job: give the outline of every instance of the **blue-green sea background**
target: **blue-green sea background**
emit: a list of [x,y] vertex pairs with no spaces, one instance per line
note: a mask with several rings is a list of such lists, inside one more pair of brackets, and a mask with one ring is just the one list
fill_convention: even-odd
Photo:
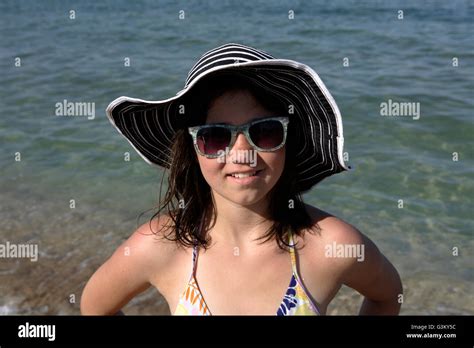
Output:
[[[137,215],[157,204],[160,172],[146,164],[110,124],[103,112],[110,101],[121,95],[153,100],[169,98],[182,88],[187,72],[202,53],[227,42],[237,42],[260,48],[275,56],[304,62],[318,72],[340,107],[344,125],[345,149],[355,170],[327,178],[304,197],[307,202],[346,220],[371,238],[399,270],[406,290],[401,314],[474,314],[473,230],[474,164],[473,158],[474,118],[474,6],[472,1],[187,1],[1,1],[0,6],[0,243],[38,243],[40,255],[37,263],[24,259],[0,259],[0,314],[78,314],[81,290],[90,276],[137,226]],[[168,306],[153,288],[125,307],[126,314],[169,314]],[[420,103],[421,118],[380,116],[380,103],[390,100]],[[96,117],[55,117],[55,104],[64,100],[95,103]],[[344,287],[329,308],[327,314],[356,314],[361,301],[360,295]],[[124,152],[131,152],[131,162],[124,162]],[[21,58],[21,67],[15,67],[15,57]],[[130,57],[130,67],[124,66],[124,57]],[[16,152],[21,153],[21,162],[14,161]],[[71,198],[77,203],[75,209],[70,208]],[[185,19],[179,20],[180,10],[184,10]],[[343,66],[344,57],[349,58],[349,66]],[[294,10],[294,19],[288,19],[289,11]],[[75,10],[75,19],[70,19],[70,10]],[[458,66],[453,66],[453,57],[458,58]]]

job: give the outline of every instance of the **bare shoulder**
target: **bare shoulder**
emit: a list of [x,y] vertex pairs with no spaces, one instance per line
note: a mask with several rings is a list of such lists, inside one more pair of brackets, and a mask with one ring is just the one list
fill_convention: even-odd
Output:
[[175,242],[169,240],[165,237],[169,232],[172,222],[168,215],[160,215],[145,223],[135,230],[132,234],[121,246],[122,251],[130,256],[134,255],[141,258],[145,265],[153,265],[154,268],[166,264],[170,257],[172,257],[177,248]]
[[334,242],[343,244],[352,243],[362,243],[365,237],[356,227],[345,221],[316,207],[310,205],[306,205],[306,209],[311,217],[313,224],[313,230],[319,230],[319,233],[309,234],[310,235],[309,239],[317,237],[318,241]]
[[175,243],[164,238],[167,228],[170,222],[169,216],[161,215],[144,223],[133,232],[115,251],[105,264],[108,269],[115,269],[123,273],[127,273],[131,276],[136,277],[140,274],[143,282],[145,279],[148,282],[165,267],[172,257],[175,249]]
[[314,227],[319,226],[321,232],[313,234],[305,234],[304,242],[305,246],[309,244],[310,252],[307,253],[307,259],[314,265],[323,263],[328,270],[331,269],[338,279],[348,284],[352,284],[356,283],[353,278],[362,279],[368,274],[378,274],[384,270],[391,270],[392,266],[372,240],[360,231],[354,226],[337,217],[311,206],[306,206],[314,223]]
[[338,257],[333,252],[341,250],[366,251],[376,249],[376,247],[369,238],[362,233],[354,226],[340,218],[326,212],[310,205],[305,205],[313,223],[311,233],[304,233],[304,254],[308,262],[315,266],[323,264],[330,269],[336,274],[342,277],[343,275],[358,259],[357,255],[348,255],[351,257]]
[[144,291],[151,285],[156,274],[160,274],[173,253],[172,243],[163,241],[160,236],[167,221],[166,216],[152,220],[140,226],[131,236],[120,245],[106,262],[99,267],[86,284],[81,297],[81,313],[86,314],[113,314],[119,310],[135,296]]
[[[344,284],[356,290],[370,300],[377,302],[384,301],[391,304],[380,313],[397,314],[400,306],[396,301],[397,297],[403,292],[400,276],[395,268],[390,262],[380,251],[373,241],[361,232],[354,226],[333,215],[327,213],[317,208],[307,205],[306,208],[312,219],[314,229],[320,228],[318,233],[304,233],[304,249],[308,248],[304,254],[305,261],[308,265],[307,269],[319,270],[320,275],[319,282],[315,274],[314,284],[334,284],[334,289],[327,292],[331,294],[328,298],[332,298],[340,285]],[[317,272],[308,272],[310,278]]]

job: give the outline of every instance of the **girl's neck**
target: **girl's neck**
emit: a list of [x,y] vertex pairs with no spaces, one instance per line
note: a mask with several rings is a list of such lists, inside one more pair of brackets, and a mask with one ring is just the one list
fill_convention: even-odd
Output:
[[255,240],[259,237],[263,236],[273,222],[269,219],[268,208],[268,203],[265,199],[253,204],[244,206],[233,202],[223,197],[216,193],[212,193],[213,201],[216,210],[215,223],[212,227],[210,232],[213,242],[236,246],[246,248],[253,248],[264,240]]

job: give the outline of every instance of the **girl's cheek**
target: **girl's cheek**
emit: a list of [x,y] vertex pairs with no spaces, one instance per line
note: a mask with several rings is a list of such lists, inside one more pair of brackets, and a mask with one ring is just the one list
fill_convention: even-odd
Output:
[[199,158],[199,163],[201,170],[202,173],[204,177],[208,183],[211,183],[217,180],[222,173],[224,165],[220,163],[215,159]]

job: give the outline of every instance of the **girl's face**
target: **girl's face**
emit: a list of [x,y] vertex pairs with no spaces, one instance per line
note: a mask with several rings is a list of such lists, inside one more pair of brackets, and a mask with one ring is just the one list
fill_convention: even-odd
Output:
[[[283,172],[285,161],[285,146],[274,152],[257,152],[248,142],[244,134],[239,133],[233,146],[225,156],[220,158],[207,158],[198,154],[197,156],[201,171],[205,179],[211,188],[212,192],[238,205],[249,206],[260,202],[275,185]],[[262,117],[279,116],[273,114],[267,110],[247,91],[229,91],[214,100],[207,114],[206,124],[219,123],[226,123],[232,125],[241,125]],[[230,174],[243,173],[253,173],[257,172],[256,176],[238,178]]]

